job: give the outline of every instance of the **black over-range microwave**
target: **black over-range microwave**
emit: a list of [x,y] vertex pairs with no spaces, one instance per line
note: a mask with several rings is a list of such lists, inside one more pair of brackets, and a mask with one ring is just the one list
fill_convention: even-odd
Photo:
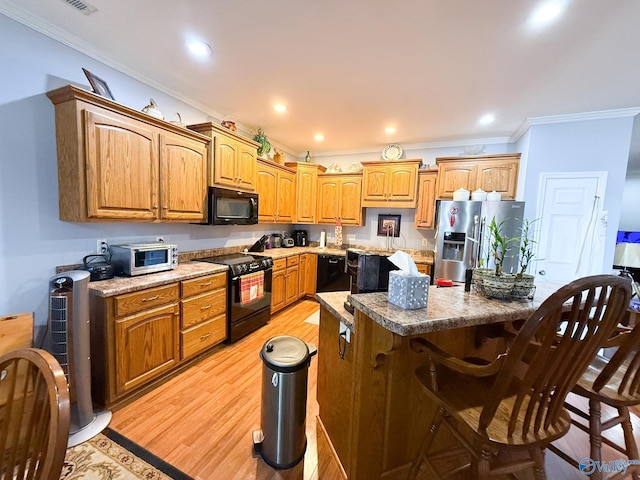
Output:
[[212,225],[245,225],[258,223],[258,194],[239,191],[215,187],[208,187],[208,219],[207,224]]

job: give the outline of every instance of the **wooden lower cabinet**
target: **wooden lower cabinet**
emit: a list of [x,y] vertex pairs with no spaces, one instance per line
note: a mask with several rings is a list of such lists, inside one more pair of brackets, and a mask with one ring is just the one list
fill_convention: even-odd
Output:
[[299,272],[299,298],[311,295],[311,296],[315,295],[316,285],[317,263],[317,254],[305,253],[300,255]]
[[272,291],[271,312],[274,313],[296,301],[299,297],[299,282],[300,276],[299,265],[300,259],[298,254],[290,257],[279,259],[274,261],[272,280]]
[[122,402],[132,395],[158,382],[192,358],[226,339],[226,307],[227,273],[224,272],[105,298],[93,294],[90,299],[91,317],[91,344],[92,390],[93,399],[96,404],[109,407]]
[[177,332],[178,314],[178,305],[174,303],[167,306],[145,311],[131,316],[116,320],[115,326],[116,376],[116,394],[125,393],[166,371],[172,368],[179,361]]

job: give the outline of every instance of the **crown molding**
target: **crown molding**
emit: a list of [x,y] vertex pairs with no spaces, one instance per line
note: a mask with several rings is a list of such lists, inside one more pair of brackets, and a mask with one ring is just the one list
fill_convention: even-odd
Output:
[[579,113],[537,117],[533,117],[527,118],[513,134],[510,139],[511,144],[517,142],[526,132],[531,126],[583,121],[587,121],[618,118],[633,117],[640,114],[640,107],[630,107],[628,108],[614,109]]

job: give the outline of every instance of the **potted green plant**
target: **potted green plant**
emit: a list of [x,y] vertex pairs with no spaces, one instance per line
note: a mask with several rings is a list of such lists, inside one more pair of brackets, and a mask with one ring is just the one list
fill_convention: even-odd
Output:
[[253,140],[261,145],[257,148],[257,153],[258,157],[263,157],[269,153],[271,149],[271,145],[266,135],[260,127],[253,136]]
[[537,242],[533,238],[534,234],[533,225],[538,219],[532,221],[524,219],[521,229],[522,235],[519,250],[519,270],[516,277],[513,293],[513,296],[517,298],[525,298],[530,295],[534,287],[535,276],[526,273],[533,262],[536,261],[535,256],[535,250]]
[[[511,292],[514,286],[515,280],[515,275],[509,274],[503,272],[503,265],[505,257],[510,249],[512,244],[516,239],[505,236],[503,232],[503,228],[506,220],[498,222],[494,216],[488,226],[487,235],[485,240],[486,249],[484,258],[479,261],[479,268],[474,269],[473,276],[476,290],[484,296],[505,299],[511,298]],[[493,260],[494,268],[489,268]]]

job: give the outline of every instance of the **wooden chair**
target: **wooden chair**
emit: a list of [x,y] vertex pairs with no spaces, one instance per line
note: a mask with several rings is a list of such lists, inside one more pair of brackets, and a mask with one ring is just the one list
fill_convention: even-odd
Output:
[[[589,414],[567,401],[565,407],[579,417],[588,421],[588,426],[574,418],[571,423],[590,435],[590,459],[596,462],[602,462],[601,445],[605,443],[623,454],[629,459],[640,462],[638,447],[632,428],[629,407],[640,404],[640,322],[632,329],[622,329],[606,343],[605,347],[618,347],[610,360],[597,355],[578,381],[572,391],[575,395],[588,399],[589,405]],[[580,463],[556,446],[550,445],[552,451],[574,466],[597,480],[604,478],[603,472],[593,463]],[[621,467],[620,462],[611,469],[611,464],[606,465],[610,474],[606,478],[621,478],[624,473],[633,475],[634,480],[640,480],[640,465],[629,465],[626,470],[615,471],[615,467]],[[602,432],[617,426],[621,425],[625,444],[624,447],[603,436]],[[617,410],[618,416],[602,420],[601,404],[605,404]]]
[[[545,479],[544,450],[550,443],[566,434],[571,424],[570,415],[564,407],[565,399],[602,344],[610,335],[624,315],[631,295],[628,281],[612,275],[598,275],[577,280],[561,288],[547,299],[523,324],[508,351],[487,365],[476,365],[451,356],[426,340],[420,338],[411,340],[413,350],[428,353],[432,364],[416,369],[416,378],[438,408],[418,456],[411,466],[408,477],[415,480],[424,462],[431,473],[427,478],[442,477],[433,462],[446,457],[460,458],[461,453],[472,461],[446,473],[445,477],[471,467],[473,477],[483,479],[493,475],[502,475],[533,467],[537,479]],[[441,426],[446,427],[463,447],[444,451],[430,452],[433,441]],[[569,327],[558,342],[556,332],[566,310]]]
[[70,406],[68,385],[61,367],[54,357],[46,351],[32,348],[25,348],[12,351],[0,357],[0,453],[2,461],[0,467],[0,478],[46,480],[59,479],[63,465],[69,432],[70,416]]

